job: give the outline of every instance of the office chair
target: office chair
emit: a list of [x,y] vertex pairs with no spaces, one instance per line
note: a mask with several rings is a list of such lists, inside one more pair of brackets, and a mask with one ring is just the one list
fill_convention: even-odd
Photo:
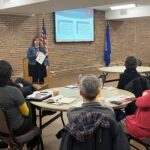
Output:
[[41,146],[41,150],[44,150],[43,141],[42,142],[41,132],[40,128],[36,127],[32,127],[34,128],[32,129],[26,133],[22,135],[16,136],[15,137],[9,125],[8,118],[7,120],[7,115],[5,111],[5,108],[1,107],[0,108],[0,119],[1,117],[0,126],[0,137],[1,141],[7,143],[8,145],[8,149],[17,149],[22,150],[25,144],[26,144],[30,141],[36,137],[39,137],[36,143],[34,144],[37,145],[37,149],[39,149],[39,146]]
[[102,81],[102,85],[103,83],[102,87],[103,87],[106,81],[106,76],[108,75],[104,74],[101,74],[99,77],[99,79],[103,80]]
[[132,139],[141,144],[147,149],[145,150],[150,150],[150,138],[145,138],[144,140],[140,140],[130,135],[127,135],[128,139],[128,140],[131,146],[138,150],[140,150],[140,149],[131,143],[130,143],[130,139],[131,141]]

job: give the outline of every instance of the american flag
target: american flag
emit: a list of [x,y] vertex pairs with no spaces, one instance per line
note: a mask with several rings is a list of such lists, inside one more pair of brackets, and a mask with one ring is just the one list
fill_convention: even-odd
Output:
[[48,53],[48,42],[46,36],[46,29],[44,21],[44,17],[43,20],[43,21],[41,35],[40,40],[42,44],[43,48],[44,46],[46,50]]

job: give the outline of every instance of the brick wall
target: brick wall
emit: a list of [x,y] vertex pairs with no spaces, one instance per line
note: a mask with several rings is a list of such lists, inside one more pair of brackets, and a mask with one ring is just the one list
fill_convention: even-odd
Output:
[[[64,43],[56,43],[54,37],[54,18],[53,14],[49,14],[45,15],[45,21],[46,27],[49,46],[49,57],[51,64],[51,69],[57,72],[78,70],[79,69],[96,67],[100,64],[103,65],[104,38],[105,34],[105,26],[104,13],[102,12],[96,11],[95,16],[95,42],[86,42]],[[26,57],[27,48],[31,45],[31,42],[34,36],[38,35],[41,29],[42,23],[42,16],[36,16],[34,17],[28,16],[0,15],[0,59],[4,59],[9,61],[12,65],[14,69],[15,74],[22,74],[22,61],[24,57]],[[112,48],[111,64],[119,64],[123,62],[126,56],[131,55],[135,55],[146,63],[150,63],[149,56],[150,58],[150,49],[149,45],[150,37],[150,18],[136,20],[114,21],[110,21]]]
[[0,15],[0,55],[0,59],[3,59],[9,61],[12,65],[14,69],[15,74],[20,74],[22,71],[22,61],[23,59],[26,55],[27,48],[30,44],[31,46],[31,40],[33,37],[37,32],[37,19],[33,17],[22,16],[4,15]]
[[149,45],[150,39],[150,17],[146,17],[148,18],[144,18],[135,20],[114,21],[110,21],[111,31],[112,49],[112,64],[119,63],[123,63],[126,57],[130,55],[133,55],[142,60],[143,64],[148,65],[150,64],[150,49]]
[[[46,15],[45,16],[45,20],[48,37],[49,45],[49,56],[52,70],[58,71],[75,70],[85,68],[93,67],[97,66],[101,63],[103,63],[103,60],[101,59],[103,55],[104,39],[104,13],[102,12],[98,12],[96,13],[95,14],[95,41],[93,42],[82,42],[62,43],[57,43],[55,42],[54,31],[54,22],[53,24],[54,18],[54,14]],[[41,17],[43,16],[39,16],[39,26],[41,26]]]

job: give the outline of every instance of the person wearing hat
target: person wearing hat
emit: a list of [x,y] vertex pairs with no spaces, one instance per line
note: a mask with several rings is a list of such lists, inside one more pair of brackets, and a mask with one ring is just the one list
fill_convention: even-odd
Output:
[[136,69],[137,67],[137,60],[134,56],[131,56],[127,57],[125,61],[125,65],[126,69],[125,69],[124,73],[121,74],[119,80],[117,88],[122,89],[124,89],[127,84],[134,79],[138,77],[140,77],[140,75],[137,71]]

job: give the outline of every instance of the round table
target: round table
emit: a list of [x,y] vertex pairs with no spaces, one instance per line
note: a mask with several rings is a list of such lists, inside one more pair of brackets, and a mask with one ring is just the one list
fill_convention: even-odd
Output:
[[[98,69],[101,71],[107,73],[123,73],[125,69],[125,66],[111,66],[107,67],[102,67]],[[137,72],[142,73],[146,73],[150,72],[150,67],[144,66],[138,66],[137,68]]]
[[[59,111],[66,111],[70,108],[73,107],[77,107],[81,106],[82,102],[82,98],[79,93],[79,89],[78,88],[72,89],[70,89],[65,87],[62,87],[58,88],[60,94],[64,96],[65,97],[74,97],[75,99],[75,101],[69,104],[56,104],[43,102],[39,102],[31,101],[32,104],[41,108],[52,110]],[[103,105],[114,108],[114,109],[121,108],[125,107],[129,102],[130,101],[126,102],[125,102],[120,105],[112,104],[108,101],[107,102],[107,98],[114,96],[119,96],[124,95],[130,97],[135,97],[133,96],[135,95],[130,92],[123,90],[119,89],[115,88],[117,89],[108,90],[110,89],[102,89],[101,94],[104,99],[102,102]],[[51,89],[46,89],[49,90]],[[45,89],[44,91],[46,91]]]
[[[119,74],[124,72],[125,68],[125,66],[111,66],[107,67],[102,67],[98,69],[103,72],[103,75],[105,79],[105,82],[112,82],[120,80],[118,78],[116,79],[106,80],[107,75],[110,73],[119,73]],[[141,73],[145,73],[147,75],[150,71],[150,67],[142,66],[138,66],[137,68],[137,72]]]

